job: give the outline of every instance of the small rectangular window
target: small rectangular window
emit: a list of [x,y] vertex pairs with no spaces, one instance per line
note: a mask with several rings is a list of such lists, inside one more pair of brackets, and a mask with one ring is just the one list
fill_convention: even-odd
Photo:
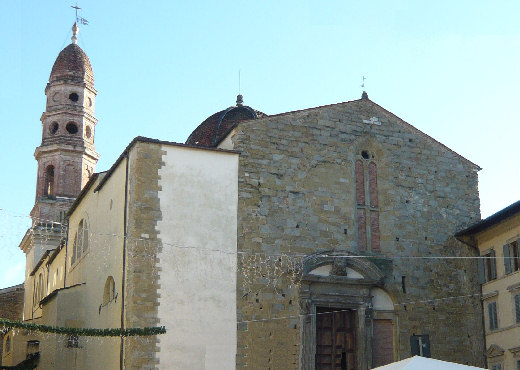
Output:
[[495,252],[496,251],[492,250],[490,252],[482,256],[484,259],[485,281],[489,281],[494,280],[497,278],[496,271],[496,257]]
[[498,329],[497,305],[496,302],[491,302],[490,304],[489,302],[487,306],[488,310],[488,316],[489,330],[494,330]]
[[514,297],[515,318],[515,321],[518,325],[520,322],[520,294],[516,294]]
[[505,274],[509,274],[516,271],[520,270],[520,256],[519,243],[520,242],[516,241],[509,244],[503,245],[504,254],[504,258]]
[[500,364],[494,364],[491,366],[491,370],[502,370],[502,365]]

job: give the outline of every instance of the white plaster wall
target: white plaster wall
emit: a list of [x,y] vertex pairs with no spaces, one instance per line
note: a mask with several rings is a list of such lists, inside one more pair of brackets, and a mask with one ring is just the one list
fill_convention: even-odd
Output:
[[160,368],[165,369],[234,369],[237,342],[236,328],[237,220],[238,183],[238,154],[164,145],[162,149],[167,153],[163,156],[164,166],[159,170],[161,190],[159,194],[162,219],[156,226],[163,246],[160,255],[160,304],[158,309],[160,324],[166,326],[167,333],[160,336]]

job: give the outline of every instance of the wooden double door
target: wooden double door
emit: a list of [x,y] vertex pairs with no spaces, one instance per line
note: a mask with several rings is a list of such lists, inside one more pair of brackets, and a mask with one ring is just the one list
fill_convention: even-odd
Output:
[[357,369],[356,356],[356,340],[355,311],[351,310],[336,308],[318,308],[316,310],[316,358],[315,366],[316,370],[353,370]]

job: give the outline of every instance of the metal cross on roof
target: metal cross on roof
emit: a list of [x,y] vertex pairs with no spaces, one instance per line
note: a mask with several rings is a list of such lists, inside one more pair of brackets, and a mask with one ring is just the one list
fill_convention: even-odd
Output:
[[78,6],[76,2],[76,5],[70,7],[75,9],[75,11],[76,21],[78,18],[78,10],[82,9],[79,7]]
[[76,4],[76,5],[70,7],[76,10],[75,11],[76,22],[81,24],[84,25],[88,25],[88,20],[84,19],[86,18],[78,17],[78,10],[82,9]]

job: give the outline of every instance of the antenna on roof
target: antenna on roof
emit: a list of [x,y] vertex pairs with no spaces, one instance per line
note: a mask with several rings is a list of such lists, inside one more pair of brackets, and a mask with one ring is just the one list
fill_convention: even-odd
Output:
[[238,75],[238,93],[241,94],[241,71],[239,68]]

